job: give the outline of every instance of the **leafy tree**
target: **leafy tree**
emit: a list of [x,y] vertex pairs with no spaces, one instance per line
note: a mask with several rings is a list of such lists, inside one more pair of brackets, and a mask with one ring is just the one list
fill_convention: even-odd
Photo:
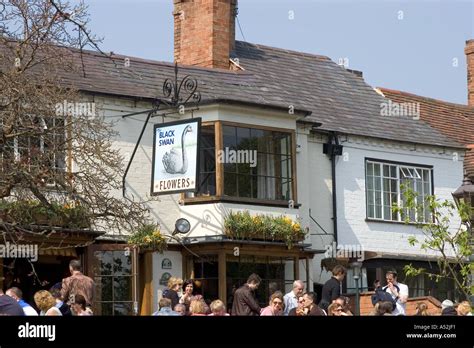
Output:
[[[49,0],[0,0],[0,200],[4,209],[0,209],[0,234],[19,240],[25,236],[36,234],[47,237],[45,224],[28,220],[35,218],[28,207],[35,207],[35,213],[56,217],[54,225],[71,226],[67,220],[80,217],[84,223],[75,221],[74,226],[119,233],[135,231],[148,221],[148,209],[144,203],[122,198],[120,194],[122,185],[123,159],[119,149],[113,146],[113,141],[117,134],[112,124],[100,116],[101,110],[85,95],[76,90],[71,82],[70,76],[87,76],[83,61],[83,48],[88,46],[104,54],[98,46],[99,40],[93,36],[87,28],[89,18],[84,4],[71,5],[65,2]],[[30,214],[23,222],[10,217],[23,214]],[[17,208],[26,207],[23,212],[13,211],[13,206]]]
[[[404,270],[407,276],[415,276],[424,274],[438,282],[443,279],[451,279],[465,298],[469,299],[474,293],[474,286],[470,279],[474,269],[474,265],[470,258],[473,252],[471,241],[472,237],[469,225],[461,224],[453,230],[452,221],[455,216],[459,217],[460,221],[468,221],[469,214],[471,208],[462,204],[458,207],[451,201],[438,199],[432,195],[426,197],[424,202],[420,201],[418,194],[411,189],[402,186],[403,194],[403,206],[393,205],[393,211],[401,215],[406,224],[415,224],[417,228],[423,231],[423,239],[411,235],[408,240],[411,246],[417,246],[424,251],[433,251],[438,254],[437,263],[439,267],[439,274],[424,268],[416,268],[411,264],[405,266]],[[423,221],[427,211],[433,220]],[[412,213],[416,211],[417,221],[411,221]]]

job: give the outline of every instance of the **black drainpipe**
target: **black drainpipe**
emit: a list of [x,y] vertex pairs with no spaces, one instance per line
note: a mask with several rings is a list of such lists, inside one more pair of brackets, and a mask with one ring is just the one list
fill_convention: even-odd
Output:
[[333,222],[334,240],[337,244],[338,238],[338,230],[337,207],[337,194],[336,187],[337,189],[336,180],[336,162],[337,156],[342,156],[343,146],[339,144],[339,140],[337,132],[330,132],[327,143],[323,145],[323,152],[329,156],[331,161],[332,190]]

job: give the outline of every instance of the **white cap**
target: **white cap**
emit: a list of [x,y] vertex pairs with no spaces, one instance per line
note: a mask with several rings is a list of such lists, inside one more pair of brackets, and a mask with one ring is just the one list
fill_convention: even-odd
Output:
[[450,300],[447,299],[443,301],[441,305],[442,306],[442,310],[443,309],[450,307],[453,307],[454,305],[454,303]]

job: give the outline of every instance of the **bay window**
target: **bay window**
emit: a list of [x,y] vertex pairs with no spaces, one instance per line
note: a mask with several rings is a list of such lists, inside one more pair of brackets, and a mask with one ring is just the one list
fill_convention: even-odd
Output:
[[201,128],[200,162],[199,177],[199,189],[196,194],[186,193],[186,199],[210,197],[217,199],[244,201],[274,201],[283,205],[287,205],[289,200],[295,201],[294,160],[294,135],[292,131],[222,122],[217,122],[208,124],[204,123]]

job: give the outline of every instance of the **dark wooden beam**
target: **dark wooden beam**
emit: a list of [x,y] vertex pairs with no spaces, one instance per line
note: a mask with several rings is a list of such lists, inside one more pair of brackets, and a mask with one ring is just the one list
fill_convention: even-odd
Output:
[[218,293],[219,297],[224,303],[227,307],[227,295],[226,282],[227,278],[226,269],[226,254],[224,250],[221,250],[218,255],[218,283],[219,281],[218,289]]
[[154,298],[153,283],[153,252],[147,252],[143,255],[144,259],[144,266],[142,272],[144,280],[144,286],[141,306],[140,315],[151,315],[153,310]]

